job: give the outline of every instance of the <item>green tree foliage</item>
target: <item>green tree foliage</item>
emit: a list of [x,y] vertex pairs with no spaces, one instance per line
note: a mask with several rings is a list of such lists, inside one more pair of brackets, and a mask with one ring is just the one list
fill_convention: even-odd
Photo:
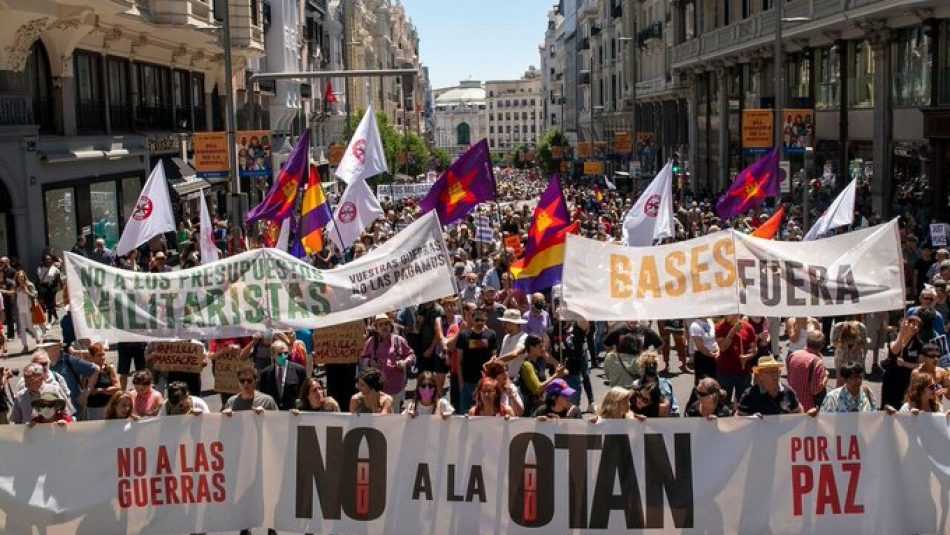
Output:
[[538,154],[539,164],[544,174],[549,176],[559,170],[560,159],[554,159],[552,153],[551,147],[559,146],[563,148],[565,153],[568,146],[568,141],[562,132],[558,129],[552,129],[547,131],[538,143]]
[[[414,177],[427,171],[429,162],[432,155],[421,136],[411,131],[405,136],[399,133],[389,120],[385,113],[377,111],[376,117],[387,165],[390,171],[388,179],[398,173],[404,174]],[[362,119],[366,110],[360,110],[348,119],[344,131],[345,139],[340,141],[346,143]],[[405,158],[399,158],[402,153],[406,154]]]

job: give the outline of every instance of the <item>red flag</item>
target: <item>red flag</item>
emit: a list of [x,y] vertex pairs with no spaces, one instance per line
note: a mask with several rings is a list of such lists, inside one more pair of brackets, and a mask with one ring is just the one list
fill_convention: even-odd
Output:
[[334,94],[333,90],[332,81],[328,79],[325,87],[324,96],[324,100],[327,105],[337,104],[337,99]]
[[773,239],[778,233],[782,225],[786,207],[782,205],[779,210],[774,213],[770,218],[759,226],[751,235],[755,237],[766,239]]

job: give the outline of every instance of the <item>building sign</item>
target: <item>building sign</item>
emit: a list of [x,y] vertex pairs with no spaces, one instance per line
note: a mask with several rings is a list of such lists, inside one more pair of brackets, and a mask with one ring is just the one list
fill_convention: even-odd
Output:
[[195,169],[198,177],[205,178],[216,178],[227,177],[229,173],[229,168],[227,144],[227,132],[204,132],[193,134],[194,156]]
[[577,156],[582,159],[591,157],[592,151],[592,144],[589,142],[582,142],[577,144]]
[[783,148],[786,153],[803,153],[806,147],[814,147],[815,139],[814,109],[784,109],[783,118]]
[[773,147],[774,136],[773,133],[774,111],[766,109],[750,109],[743,110],[742,119],[742,145],[743,149],[768,149]]
[[334,167],[338,167],[345,153],[346,145],[335,144],[337,145],[329,145],[329,165]]
[[603,175],[603,162],[597,161],[585,161],[584,164],[584,175]]
[[239,177],[244,178],[270,179],[272,175],[272,157],[270,141],[270,131],[261,130],[241,131],[237,133],[238,167]]
[[147,137],[147,144],[148,150],[152,155],[164,153],[179,153],[181,150],[181,137],[177,134],[166,134],[164,135],[152,135]]
[[630,132],[626,131],[619,131],[614,133],[613,140],[613,151],[616,153],[627,154],[632,152],[632,136]]

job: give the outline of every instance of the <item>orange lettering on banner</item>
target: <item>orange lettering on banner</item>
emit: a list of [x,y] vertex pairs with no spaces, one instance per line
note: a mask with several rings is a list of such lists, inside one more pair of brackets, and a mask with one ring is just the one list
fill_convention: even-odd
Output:
[[711,284],[702,282],[702,273],[710,268],[708,263],[699,261],[701,256],[709,247],[706,243],[692,247],[690,262],[692,289],[693,293],[701,293],[711,290]]
[[735,284],[736,276],[735,264],[732,261],[735,251],[733,239],[725,239],[717,241],[713,245],[713,261],[726,271],[717,271],[715,278],[716,284],[720,287],[731,287]]
[[677,268],[686,265],[686,256],[684,252],[680,251],[674,251],[667,255],[665,262],[666,270],[671,277],[673,277],[674,281],[668,281],[664,284],[664,288],[669,297],[678,297],[684,295],[687,289],[686,277],[684,273]]
[[639,281],[638,280],[637,297],[640,299],[644,298],[647,292],[653,293],[653,297],[658,299],[662,297],[659,282],[659,276],[657,270],[655,257],[651,256],[644,256],[641,262]]
[[622,255],[612,254],[610,257],[610,276],[611,280],[610,289],[612,298],[619,299],[629,298],[632,294],[631,264],[630,259]]

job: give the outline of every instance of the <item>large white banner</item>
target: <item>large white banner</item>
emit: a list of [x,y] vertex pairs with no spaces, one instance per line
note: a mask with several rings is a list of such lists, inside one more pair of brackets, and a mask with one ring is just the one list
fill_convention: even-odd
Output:
[[435,213],[420,218],[383,245],[364,256],[332,270],[319,270],[277,249],[252,250],[220,261],[186,270],[164,273],[139,273],[106,266],[84,257],[66,253],[66,270],[73,323],[78,337],[103,337],[111,342],[146,341],[164,338],[222,338],[244,336],[269,329],[288,330],[323,327],[360,319],[455,293],[452,268]]
[[566,244],[563,274],[563,301],[571,314],[590,320],[665,319],[713,316],[735,313],[773,317],[850,314],[901,309],[904,305],[902,259],[897,224],[895,219],[889,223],[814,242],[783,242],[760,239],[732,231],[725,231],[694,239],[661,246],[634,248],[568,235]]
[[946,415],[862,414],[706,419],[652,419],[645,422],[614,420],[592,424],[581,420],[540,422],[534,419],[452,418],[302,414],[244,412],[229,418],[219,415],[171,417],[134,422],[92,422],[66,426],[3,426],[0,438],[0,532],[57,534],[186,533],[272,526],[282,532],[347,533],[614,533],[632,528],[661,533],[783,533],[886,534],[950,532],[950,458],[950,424]]

